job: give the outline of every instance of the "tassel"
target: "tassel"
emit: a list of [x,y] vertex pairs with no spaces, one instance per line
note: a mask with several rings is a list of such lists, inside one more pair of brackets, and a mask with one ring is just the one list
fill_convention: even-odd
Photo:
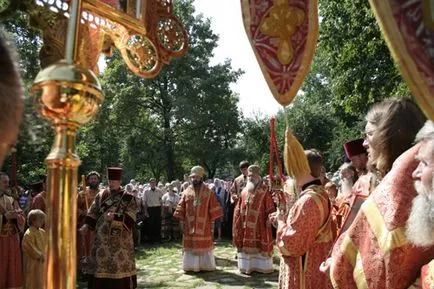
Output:
[[292,133],[291,128],[287,127],[285,135],[285,140],[284,157],[285,167],[287,171],[288,175],[289,175],[296,180],[298,180],[302,177],[310,173],[310,170],[307,159],[305,155],[304,150],[302,146]]

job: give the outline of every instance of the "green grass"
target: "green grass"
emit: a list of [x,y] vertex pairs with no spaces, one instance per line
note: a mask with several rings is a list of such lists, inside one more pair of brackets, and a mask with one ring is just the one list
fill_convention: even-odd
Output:
[[[140,247],[136,254],[136,261],[138,288],[205,288],[213,288],[217,289],[224,288],[277,288],[278,272],[278,258],[274,259],[276,271],[271,274],[266,274],[254,273],[251,275],[244,275],[239,273],[237,269],[237,262],[235,258],[236,251],[232,246],[230,242],[224,242],[216,244],[214,254],[216,258],[217,270],[212,272],[205,272],[185,274],[182,268],[182,248],[181,243],[170,242],[158,245]],[[86,283],[79,283],[78,288],[82,289],[86,288]]]

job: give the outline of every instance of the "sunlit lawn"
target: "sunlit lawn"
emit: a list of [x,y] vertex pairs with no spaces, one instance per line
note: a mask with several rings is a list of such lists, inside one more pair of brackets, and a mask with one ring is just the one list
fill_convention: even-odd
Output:
[[[278,272],[278,261],[275,257],[275,272],[267,275],[256,273],[249,275],[240,274],[237,269],[237,262],[235,258],[236,251],[229,242],[224,242],[216,244],[214,254],[216,258],[217,270],[212,272],[205,272],[189,274],[185,274],[182,268],[182,248],[181,243],[176,243],[172,242],[159,245],[149,245],[140,247],[136,254],[136,264],[137,270],[138,288],[242,288],[277,288]],[[82,282],[78,284],[78,288],[82,289],[86,288],[86,284]]]

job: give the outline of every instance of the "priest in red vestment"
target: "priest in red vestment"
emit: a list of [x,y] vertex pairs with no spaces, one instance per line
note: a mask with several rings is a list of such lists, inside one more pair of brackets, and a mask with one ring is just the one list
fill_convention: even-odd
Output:
[[45,181],[40,181],[42,182],[38,182],[31,185],[32,191],[32,193],[37,192],[38,192],[32,200],[31,210],[39,209],[45,213],[47,212],[46,201],[46,186]]
[[240,196],[241,192],[246,185],[247,181],[247,170],[250,165],[248,161],[243,161],[239,163],[239,168],[241,172],[241,174],[237,177],[234,180],[231,187],[231,192],[232,200],[236,199]]
[[394,163],[392,169],[385,177],[372,194],[364,203],[350,228],[339,238],[333,249],[332,260],[330,271],[330,275],[334,288],[345,289],[361,288],[380,289],[401,289],[408,288],[418,277],[421,267],[426,264],[434,258],[434,246],[421,247],[414,244],[406,231],[406,227],[410,212],[411,205],[417,194],[413,184],[412,175],[419,163],[416,158],[420,148],[420,142],[402,154]]
[[[77,228],[80,229],[85,223],[86,216],[95,198],[99,191],[99,185],[101,181],[101,177],[99,173],[95,171],[92,171],[87,174],[86,178],[86,182],[88,186],[85,189],[78,193],[77,200]],[[92,277],[89,271],[88,264],[89,266],[89,259],[93,242],[95,236],[93,231],[91,231],[86,234],[77,234],[77,265],[80,272],[86,275],[89,283],[93,283],[89,281]]]
[[233,245],[238,249],[238,267],[241,273],[249,274],[254,271],[264,273],[269,273],[273,272],[272,261],[273,241],[271,225],[268,219],[270,214],[276,210],[271,196],[266,187],[262,182],[259,166],[255,165],[248,166],[248,180],[237,201],[234,213],[233,228]]
[[[412,175],[417,193],[413,201],[406,227],[406,235],[408,239],[413,245],[427,249],[434,246],[434,123],[429,120],[417,135],[417,140],[422,142],[422,143],[416,158],[420,162]],[[431,260],[428,264],[424,265],[421,270],[421,276],[411,288],[434,289],[434,260]]]
[[350,226],[358,212],[362,204],[372,192],[377,184],[377,181],[375,175],[367,170],[368,155],[366,149],[363,145],[364,141],[363,139],[355,139],[344,144],[344,147],[346,155],[351,161],[352,166],[356,169],[358,179],[351,188],[351,194],[343,199],[339,200],[339,207],[338,211],[340,222],[338,225],[338,235],[344,232]]
[[215,220],[222,217],[223,213],[216,196],[203,182],[204,174],[204,170],[201,166],[196,166],[191,169],[190,180],[192,184],[183,191],[182,196],[174,213],[174,217],[179,218],[183,233],[183,270],[196,272],[203,271],[211,271],[216,269],[215,259],[213,253],[213,246],[212,225]]
[[11,197],[6,194],[9,186],[9,179],[8,175],[4,173],[0,173],[0,289],[13,289],[22,287],[22,264],[19,232],[23,230],[25,222],[25,217],[17,202]]
[[[290,210],[288,216],[277,215],[278,224],[276,244],[281,256],[279,280],[279,289],[326,289],[331,288],[331,283],[327,274],[319,270],[321,264],[327,257],[332,247],[333,240],[332,221],[332,205],[327,193],[324,188],[320,179],[309,174],[296,180],[297,187],[300,192],[299,197]],[[309,162],[309,166],[312,170],[311,158],[308,157]],[[311,152],[305,151],[307,157]]]

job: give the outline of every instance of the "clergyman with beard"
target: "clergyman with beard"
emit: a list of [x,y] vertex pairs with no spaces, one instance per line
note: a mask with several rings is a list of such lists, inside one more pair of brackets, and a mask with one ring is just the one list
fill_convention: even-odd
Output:
[[271,225],[268,221],[268,216],[276,210],[270,192],[269,194],[267,188],[263,183],[260,174],[260,167],[256,165],[252,165],[248,167],[247,184],[241,192],[234,211],[233,230],[233,244],[237,249],[238,268],[242,274],[249,274],[255,271],[262,273],[273,273],[272,263],[273,241]]
[[354,209],[353,205],[355,201],[358,197],[353,190],[353,186],[357,180],[357,173],[354,167],[351,163],[345,163],[339,167],[340,174],[340,186],[336,200],[338,208],[337,212],[335,213],[337,222],[336,226],[337,228],[337,235],[339,235],[346,230],[354,218],[358,211],[354,211],[351,215],[352,219],[349,218],[352,209]]
[[92,248],[90,261],[91,265],[89,270],[93,273],[93,289],[133,289],[137,287],[134,246],[133,239],[133,230],[136,219],[137,205],[134,196],[126,192],[120,187],[121,183],[122,172],[122,168],[108,168],[108,172],[109,188],[100,191],[96,196],[94,201],[88,211],[84,225],[80,228],[80,233],[85,234],[90,230],[94,231],[95,237]]
[[183,270],[187,272],[212,271],[216,269],[216,266],[213,251],[212,222],[223,216],[223,213],[216,196],[203,182],[204,176],[204,169],[200,166],[195,166],[191,169],[190,178],[190,184],[183,192],[182,196],[173,215],[180,220],[180,224],[183,234]]
[[[414,180],[415,176],[421,180],[425,188],[431,187],[425,175],[422,179],[421,173],[416,172],[428,163],[425,154],[429,142],[424,137],[420,137],[427,130],[425,125],[420,131],[416,139],[418,142],[398,157],[380,183],[363,204],[352,224],[345,233],[340,236],[334,246],[331,259],[330,274],[334,288],[407,289],[413,284],[420,274],[421,267],[434,259],[434,242],[430,245],[420,246],[424,238],[422,233],[432,227],[424,224],[421,230],[411,225],[415,214],[422,213],[416,217],[416,222],[422,222],[428,215],[427,210],[417,208],[410,214],[412,203],[417,207],[419,194],[415,191]],[[409,137],[402,128],[398,134],[401,140]],[[400,123],[401,126],[408,122],[412,122],[415,118],[408,118]],[[419,165],[418,158],[424,163]],[[416,187],[422,187],[418,181]],[[429,199],[423,193],[423,198]],[[402,108],[398,116],[402,115]]]
[[[434,245],[434,123],[428,120],[425,125],[419,132],[415,140],[422,143],[416,157],[419,163],[412,175],[417,195],[413,200],[412,205],[407,223],[406,231],[406,235],[409,241],[415,246],[426,248],[432,248]],[[421,273],[423,288],[434,288],[434,260],[427,265],[423,266]]]
[[365,147],[364,146],[364,139],[355,139],[344,144],[346,156],[351,160],[351,164],[344,164],[341,168],[349,167],[354,168],[355,172],[354,178],[342,178],[341,188],[341,192],[344,192],[343,196],[338,197],[339,209],[336,215],[338,223],[337,225],[338,231],[337,235],[341,234],[349,228],[364,201],[367,199],[374,189],[377,183],[376,175],[367,170],[368,155]]
[[[86,179],[87,188],[78,193],[77,200],[77,229],[81,228],[85,223],[85,219],[88,211],[94,200],[99,191],[99,185],[101,181],[101,177],[99,173],[95,171],[92,171],[87,174]],[[79,271],[80,272],[87,276],[88,283],[92,276],[89,274],[87,266],[92,244],[94,239],[94,235],[92,231],[87,234],[83,235],[78,234],[77,245],[77,263]]]

